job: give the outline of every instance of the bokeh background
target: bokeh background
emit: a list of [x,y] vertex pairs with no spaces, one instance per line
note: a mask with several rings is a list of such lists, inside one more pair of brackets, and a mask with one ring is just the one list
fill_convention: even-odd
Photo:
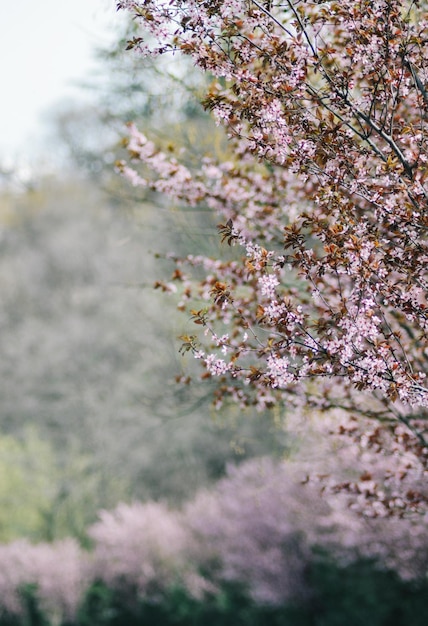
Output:
[[191,209],[174,205],[152,193],[131,188],[114,169],[115,160],[122,157],[126,123],[132,120],[162,146],[182,146],[189,166],[207,155],[215,157],[228,154],[224,136],[197,102],[205,81],[180,59],[143,60],[125,48],[136,26],[116,10],[113,0],[24,0],[3,7],[0,25],[0,64],[3,88],[0,110],[0,591],[0,624],[319,624],[426,624],[426,546],[421,524],[359,520],[340,500],[326,503],[323,495],[300,484],[311,462],[321,463],[330,453],[315,435],[287,427],[292,420],[284,407],[262,413],[230,407],[212,410],[209,384],[185,386],[176,382],[194,371],[193,357],[179,354],[179,336],[191,331],[192,321],[177,309],[177,299],[152,287],[169,276],[168,254],[221,254],[214,215],[202,207]]

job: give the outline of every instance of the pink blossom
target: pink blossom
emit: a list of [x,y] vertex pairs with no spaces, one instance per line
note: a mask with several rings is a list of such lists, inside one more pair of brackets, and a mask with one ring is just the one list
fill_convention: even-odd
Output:
[[91,561],[91,574],[94,579],[100,579],[113,588],[136,588],[139,594],[148,598],[156,598],[186,575],[187,568],[185,555],[189,540],[178,513],[170,510],[165,505],[158,503],[135,503],[130,505],[122,503],[113,511],[100,511],[99,521],[90,528],[89,535],[96,542]]
[[0,546],[0,588],[1,604],[4,609],[13,614],[21,614],[23,610],[20,595],[20,590],[24,584],[32,584],[36,585],[36,596],[42,609],[49,618],[58,623],[67,620],[73,620],[90,580],[87,560],[84,553],[73,539],[69,539],[51,544],[42,543],[38,544],[31,544],[25,539],[8,544]]

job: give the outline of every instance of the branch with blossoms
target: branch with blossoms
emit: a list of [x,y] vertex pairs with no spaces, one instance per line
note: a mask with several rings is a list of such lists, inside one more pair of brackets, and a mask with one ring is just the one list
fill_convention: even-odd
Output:
[[[315,405],[324,410],[339,405],[354,413],[372,412],[385,417],[384,423],[403,423],[420,446],[425,446],[428,387],[426,382],[428,318],[427,178],[428,174],[427,22],[419,3],[385,0],[268,3],[270,7],[253,0],[169,1],[119,2],[118,7],[130,10],[143,31],[133,47],[145,54],[182,54],[191,57],[198,69],[214,76],[203,103],[228,131],[231,160],[219,162],[207,157],[198,170],[189,170],[179,160],[163,153],[131,124],[128,142],[129,160],[116,166],[135,185],[147,186],[186,205],[207,207],[219,215],[221,239],[235,250],[233,261],[190,256],[175,260],[183,286],[180,308],[195,310],[194,320],[206,333],[186,343],[210,377],[218,378],[217,406],[230,396],[242,406],[255,405],[261,410],[281,402],[290,406]],[[142,177],[138,167],[143,163],[148,176]],[[204,278],[195,278],[202,268]]]

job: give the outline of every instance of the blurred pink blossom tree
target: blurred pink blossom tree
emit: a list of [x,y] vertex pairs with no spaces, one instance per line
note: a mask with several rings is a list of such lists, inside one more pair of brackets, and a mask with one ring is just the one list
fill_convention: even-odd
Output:
[[[377,568],[394,571],[404,580],[424,580],[427,574],[428,544],[426,533],[427,516],[382,518],[357,515],[353,509],[355,496],[321,489],[310,482],[302,486],[309,465],[319,473],[329,467],[313,458],[309,464],[291,461],[276,462],[268,458],[259,458],[229,468],[226,476],[215,487],[200,492],[180,511],[155,502],[120,504],[113,511],[100,511],[98,520],[88,531],[93,543],[92,551],[83,552],[72,539],[52,544],[33,545],[23,539],[0,547],[0,608],[21,616],[25,610],[20,593],[24,586],[33,585],[40,607],[53,623],[75,618],[80,603],[92,583],[102,582],[131,604],[140,600],[161,603],[172,589],[183,588],[192,598],[203,599],[206,593],[216,595],[226,582],[242,586],[258,605],[284,605],[298,601],[307,601],[313,591],[307,574],[321,551],[340,565],[347,565],[364,558],[373,559]],[[355,476],[367,465],[368,459],[353,458]],[[334,462],[343,462],[348,453],[344,448]],[[379,465],[381,458],[378,454],[374,461]]]
[[24,609],[20,593],[25,586],[34,585],[40,607],[53,624],[75,619],[79,605],[90,582],[88,565],[85,553],[73,539],[68,539],[51,544],[44,543],[32,544],[23,539],[0,546],[0,587],[1,609],[16,615],[22,615]]
[[157,600],[171,587],[184,583],[191,587],[193,593],[197,595],[203,590],[204,581],[186,560],[189,539],[189,535],[182,522],[180,514],[161,503],[150,502],[142,504],[137,502],[130,505],[123,503],[112,511],[100,511],[99,521],[89,529],[89,535],[95,542],[91,563],[91,576],[93,580],[101,580],[113,589],[136,592],[141,597]]
[[[350,506],[352,498],[343,494],[321,493],[318,487],[312,484],[302,485],[305,465],[289,462],[275,463],[268,458],[251,460],[236,468],[230,468],[227,477],[218,483],[216,489],[200,493],[186,508],[186,519],[193,536],[193,557],[214,579],[238,582],[247,586],[254,600],[260,603],[283,604],[307,596],[311,591],[306,574],[315,557],[314,548],[320,549],[344,565],[359,559],[374,559],[379,567],[396,571],[404,580],[423,578],[427,573],[428,547],[425,530],[427,518],[401,519],[368,518],[355,513]],[[318,465],[317,470],[322,471],[326,466]],[[354,471],[362,470],[357,464]]]

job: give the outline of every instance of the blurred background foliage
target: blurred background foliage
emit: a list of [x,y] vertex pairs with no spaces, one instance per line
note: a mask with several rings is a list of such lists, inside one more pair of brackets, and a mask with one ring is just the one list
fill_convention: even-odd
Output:
[[262,454],[282,454],[287,446],[275,418],[231,410],[212,413],[208,388],[184,388],[175,382],[176,375],[191,373],[192,359],[179,356],[179,335],[191,328],[191,322],[177,312],[174,299],[153,290],[154,281],[168,276],[170,268],[156,253],[215,253],[219,245],[213,216],[202,210],[187,211],[131,189],[114,171],[114,161],[121,154],[125,123],[131,119],[159,141],[185,147],[188,160],[226,150],[224,138],[197,102],[198,80],[190,68],[173,59],[167,68],[152,60],[145,65],[125,48],[125,41],[132,33],[120,33],[115,49],[99,51],[99,73],[88,87],[93,104],[54,110],[51,117],[51,151],[59,166],[53,174],[35,177],[31,183],[21,186],[11,176],[0,189],[0,323],[0,394],[1,398],[0,431],[1,464],[0,479],[0,542],[22,536],[50,540],[72,535],[84,541],[85,529],[100,508],[111,508],[120,500],[168,499],[174,505],[223,475],[227,463]]
[[[43,458],[40,470],[51,479],[38,484],[31,501],[37,505],[36,490],[40,497],[39,526],[32,521],[27,531],[49,538],[81,532],[99,508],[113,506],[119,499],[164,497],[178,502],[200,486],[221,476],[227,462],[282,448],[273,420],[270,426],[256,414],[212,414],[206,390],[179,388],[174,379],[186,365],[177,353],[182,324],[191,324],[176,313],[174,300],[152,289],[152,283],[163,271],[148,246],[156,247],[155,231],[164,242],[176,232],[162,231],[162,216],[148,204],[135,222],[89,180],[46,181],[36,190],[15,195],[15,218],[3,220],[0,244],[1,321],[1,429],[19,471],[25,472],[25,446],[31,459]],[[11,521],[2,520],[1,539],[7,539],[15,525],[12,508],[2,499],[3,519],[10,510]],[[10,493],[8,472],[0,472],[0,495]],[[27,433],[28,425],[34,427],[30,440]],[[49,501],[54,509],[46,510]]]

